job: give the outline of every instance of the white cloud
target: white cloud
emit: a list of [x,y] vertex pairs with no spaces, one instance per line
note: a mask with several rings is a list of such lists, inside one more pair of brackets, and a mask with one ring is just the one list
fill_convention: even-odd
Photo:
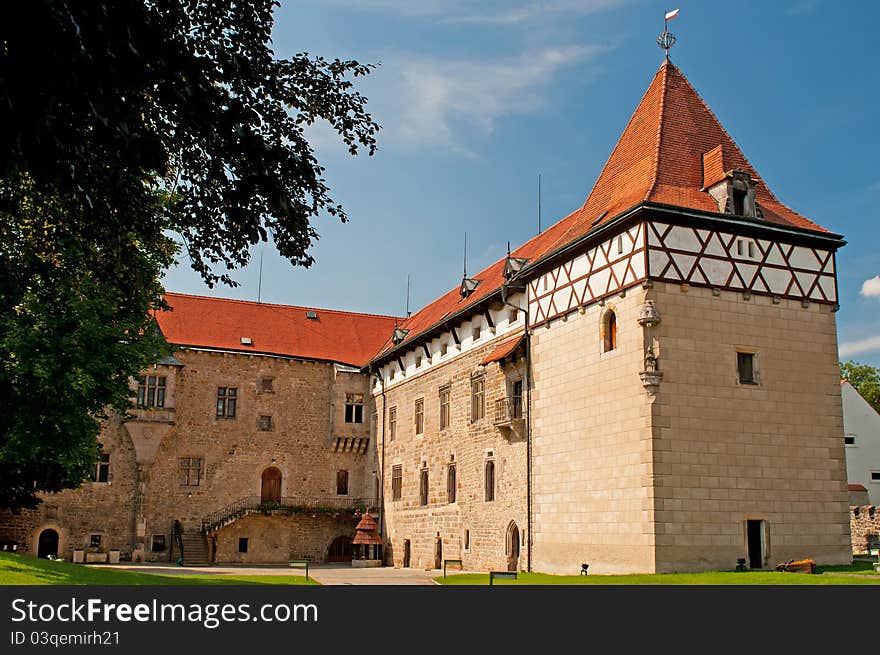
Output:
[[879,275],[865,281],[861,288],[860,295],[868,297],[880,297],[880,275]]
[[593,58],[602,49],[597,46],[575,45],[528,53],[512,58],[490,61],[455,60],[401,55],[384,61],[376,77],[385,76],[378,89],[367,92],[374,114],[384,126],[383,138],[401,142],[411,147],[443,147],[465,154],[474,154],[466,144],[472,131],[485,135],[491,134],[498,119],[506,116],[532,113],[546,106],[543,92],[564,67]]
[[408,17],[427,18],[449,23],[496,24],[509,24],[520,23],[543,16],[550,16],[562,14],[587,14],[628,3],[633,0],[321,0],[322,5],[333,5],[357,11],[391,14]]
[[880,336],[876,336],[854,341],[844,342],[839,345],[839,354],[841,358],[870,353],[880,352]]

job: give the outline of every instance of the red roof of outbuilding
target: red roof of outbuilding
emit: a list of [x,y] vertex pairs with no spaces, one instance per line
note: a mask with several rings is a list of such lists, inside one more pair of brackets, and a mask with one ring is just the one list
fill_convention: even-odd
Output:
[[[157,318],[161,331],[169,342],[175,345],[279,355],[336,362],[357,366],[363,366],[384,342],[399,320],[392,317],[331,310],[170,293],[165,293],[165,299],[173,311],[158,312]],[[317,319],[307,318],[306,311],[315,311]],[[251,339],[253,345],[241,344],[242,337]]]
[[860,484],[848,484],[848,490],[851,491],[867,491],[866,487]]
[[[704,185],[719,181],[729,170],[738,169],[748,172],[756,184],[756,199],[766,223],[827,233],[825,229],[789,208],[778,201],[699,95],[676,66],[666,61],[655,75],[606,163],[584,205],[513,252],[511,256],[536,261],[559,250],[639,204],[647,202],[718,214],[717,202],[704,190]],[[462,299],[457,286],[402,323],[401,327],[409,330],[405,343],[495,292],[503,284],[503,258],[473,277],[482,281],[469,297]],[[393,348],[390,338],[377,353],[377,357]]]

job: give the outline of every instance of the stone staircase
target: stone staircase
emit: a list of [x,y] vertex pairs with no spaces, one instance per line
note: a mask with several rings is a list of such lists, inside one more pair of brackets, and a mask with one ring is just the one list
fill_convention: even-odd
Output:
[[188,530],[184,529],[181,535],[182,548],[183,554],[183,566],[210,566],[207,543],[205,535],[200,530]]

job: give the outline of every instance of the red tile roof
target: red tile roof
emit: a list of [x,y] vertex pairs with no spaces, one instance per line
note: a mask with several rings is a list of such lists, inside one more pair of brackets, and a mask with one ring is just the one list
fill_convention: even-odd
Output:
[[[400,320],[393,317],[320,309],[171,293],[166,293],[164,297],[173,310],[158,313],[157,318],[161,330],[170,343],[180,346],[189,346],[278,355],[337,362],[362,367],[380,347]],[[317,319],[306,318],[306,311],[317,312]],[[253,346],[241,344],[242,337],[252,339]]]
[[[693,87],[674,64],[667,62],[658,70],[601,172],[584,205],[513,252],[511,256],[528,258],[533,262],[570,244],[594,229],[641,203],[650,202],[718,214],[717,202],[704,190],[704,184],[716,182],[732,169],[746,170],[756,183],[756,199],[765,221],[778,225],[827,233],[826,230],[778,201]],[[475,276],[481,283],[470,297],[461,299],[457,286],[400,325],[410,331],[403,343],[412,339],[495,292],[503,283],[503,258]],[[377,357],[394,347],[389,339],[378,353]]]
[[860,484],[848,484],[848,490],[851,491],[867,491],[866,487]]
[[516,350],[524,338],[524,332],[520,331],[512,337],[506,338],[499,343],[492,352],[487,355],[479,364],[484,365],[494,362],[502,360]]

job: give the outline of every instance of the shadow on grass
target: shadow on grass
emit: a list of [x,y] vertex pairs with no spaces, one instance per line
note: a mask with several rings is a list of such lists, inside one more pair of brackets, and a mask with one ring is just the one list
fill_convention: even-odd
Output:
[[95,585],[126,586],[158,585],[167,586],[240,585],[315,585],[320,584],[310,578],[307,582],[304,576],[272,575],[263,576],[255,575],[216,575],[206,574],[184,575],[159,575],[102,568],[98,569],[79,564],[45,560],[19,554],[0,553],[0,585]]

